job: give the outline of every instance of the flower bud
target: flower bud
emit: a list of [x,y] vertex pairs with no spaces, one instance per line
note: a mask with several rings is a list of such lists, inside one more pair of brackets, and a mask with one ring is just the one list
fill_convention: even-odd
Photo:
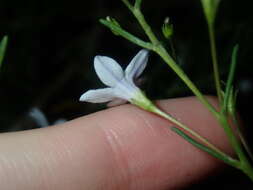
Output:
[[174,31],[173,29],[173,25],[171,24],[170,23],[169,17],[166,17],[164,21],[164,23],[162,27],[162,31],[164,36],[166,39],[170,39],[173,35]]

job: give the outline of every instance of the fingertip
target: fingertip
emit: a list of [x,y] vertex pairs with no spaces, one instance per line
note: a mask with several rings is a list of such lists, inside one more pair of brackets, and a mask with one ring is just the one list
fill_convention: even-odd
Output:
[[[36,189],[109,189],[134,189],[138,190],[143,189],[173,189],[183,187],[201,179],[220,168],[222,163],[196,148],[174,133],[169,129],[173,124],[153,114],[149,113],[131,105],[125,105],[116,107],[99,112],[56,126],[48,128],[23,132],[5,136],[7,138],[0,138],[0,148],[3,155],[7,151],[7,159],[9,162],[16,163],[17,168],[13,171],[13,175],[9,170],[9,176],[15,178],[17,171],[21,174],[26,167],[26,176],[19,176],[20,186],[27,190],[32,189],[32,184],[37,184]],[[188,125],[202,135],[209,139],[226,152],[232,152],[223,132],[217,122],[205,108],[194,98],[182,98],[163,101],[159,101],[158,104],[161,108]],[[30,183],[26,179],[32,179]],[[26,155],[30,155],[28,160]],[[7,145],[9,149],[4,148]],[[22,165],[25,167],[18,167]]]

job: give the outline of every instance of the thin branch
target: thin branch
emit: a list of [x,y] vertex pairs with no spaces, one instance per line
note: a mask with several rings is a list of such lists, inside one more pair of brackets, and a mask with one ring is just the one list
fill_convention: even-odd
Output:
[[121,0],[128,8],[132,13],[133,7],[129,1],[127,0]]
[[134,6],[136,9],[140,9],[142,1],[143,0],[136,0]]
[[152,50],[154,49],[154,47],[151,43],[147,42],[146,42],[142,40],[130,33],[126,31],[119,26],[109,21],[104,19],[100,19],[99,21],[104,25],[106,26],[113,31],[119,35],[135,44],[136,44],[142,47],[147,49]]

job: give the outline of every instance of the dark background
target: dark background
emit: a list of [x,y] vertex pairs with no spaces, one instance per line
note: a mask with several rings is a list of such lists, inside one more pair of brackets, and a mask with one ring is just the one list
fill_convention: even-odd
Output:
[[[36,107],[42,110],[51,123],[60,118],[70,120],[83,115],[103,109],[105,105],[81,103],[78,100],[81,94],[89,89],[103,86],[96,76],[93,67],[93,57],[98,54],[110,56],[114,58],[125,67],[140,48],[124,39],[114,35],[98,22],[98,18],[104,18],[109,15],[117,19],[122,27],[142,38],[146,39],[140,27],[124,5],[118,0],[69,1],[65,0],[43,1],[28,0],[24,1],[12,0],[2,0],[0,6],[0,39],[5,35],[9,35],[9,42],[6,56],[0,72],[0,131],[11,131],[37,128],[33,123],[29,122],[28,113],[31,108]],[[169,16],[174,26],[175,32],[174,41],[178,62],[190,77],[205,94],[215,95],[212,77],[212,68],[210,56],[207,29],[199,0],[144,1],[143,8],[147,20],[152,26],[155,32],[165,44],[169,44],[161,35],[161,27],[165,17]],[[253,21],[251,0],[244,0],[241,4],[236,0],[223,0],[220,5],[216,24],[218,56],[222,80],[225,81],[227,76],[232,48],[237,42],[240,46],[238,65],[235,86],[239,89],[238,102],[238,107],[250,140],[252,132],[251,114],[253,89],[252,70],[252,61]],[[146,82],[143,88],[152,99],[169,98],[192,95],[191,93],[157,55],[151,54],[149,64],[144,76]],[[233,169],[229,169],[201,184],[197,184],[191,189],[212,188],[225,189],[235,187],[250,187],[250,182],[238,172]]]

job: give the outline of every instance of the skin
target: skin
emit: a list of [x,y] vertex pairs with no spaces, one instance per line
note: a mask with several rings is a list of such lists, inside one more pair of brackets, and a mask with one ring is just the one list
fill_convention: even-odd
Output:
[[[10,190],[103,190],[147,190],[180,189],[192,183],[196,183],[201,180],[219,170],[225,164],[194,147],[169,129],[173,124],[155,115],[142,110],[132,105],[123,105],[85,116],[57,126],[27,131],[0,134],[0,179],[1,189]],[[226,152],[232,154],[231,149],[222,130],[209,112],[194,98],[182,98],[162,101],[157,103],[161,108],[187,124],[193,129],[209,139]],[[211,98],[212,103],[216,101]]]

